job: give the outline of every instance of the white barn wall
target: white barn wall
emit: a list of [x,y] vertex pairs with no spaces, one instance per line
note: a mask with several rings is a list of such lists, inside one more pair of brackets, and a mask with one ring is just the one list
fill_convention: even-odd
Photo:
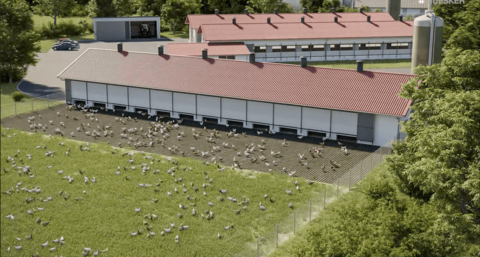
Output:
[[106,103],[107,101],[106,86],[105,84],[101,84],[88,82],[87,85],[88,89],[87,91],[88,95],[89,105],[93,105],[93,101],[98,102]]
[[302,113],[301,107],[288,105],[276,104],[275,103],[274,110],[274,123],[275,127],[280,127],[284,126],[289,127],[293,127],[300,128],[301,126],[301,111]]
[[252,123],[272,124],[273,120],[273,104],[271,103],[266,103],[254,101],[248,101],[248,116],[247,114],[248,123]]
[[357,132],[357,128],[358,114],[353,112],[333,111],[332,112],[332,132],[338,134],[347,134],[356,136]]
[[222,103],[221,105],[222,111],[222,118],[225,119],[241,120],[244,121],[246,117],[246,102],[247,101],[243,100],[223,98],[221,99]]
[[[151,107],[152,109],[156,109],[162,111],[172,111],[172,92],[163,91],[159,90],[151,90]],[[156,112],[151,111],[155,114]]]
[[76,81],[71,81],[71,90],[72,98],[77,99],[87,99],[87,93],[86,82]]
[[122,105],[127,106],[128,104],[127,91],[127,87],[121,86],[109,85],[107,86],[108,94],[108,100],[109,104],[108,108],[113,108],[113,105]]
[[198,95],[197,98],[197,115],[208,116],[220,117],[220,99],[221,98],[217,97]]
[[331,111],[329,110],[321,109],[317,109],[313,108],[303,107],[303,110],[302,127],[307,130],[309,129],[316,130],[327,131],[327,133],[330,129],[330,117]]
[[184,113],[195,114],[196,110],[195,101],[195,95],[193,94],[177,93],[173,92],[174,111],[174,117],[177,117],[177,112]]
[[129,105],[134,107],[130,107],[133,112],[136,106],[137,107],[141,107],[145,108],[149,108],[150,99],[149,101],[149,90],[147,89],[137,88],[133,87],[129,87],[128,91],[129,99]]
[[374,139],[373,145],[382,146],[389,142],[390,140],[394,140],[396,138],[398,129],[398,118],[393,116],[389,116],[376,114],[375,116]]

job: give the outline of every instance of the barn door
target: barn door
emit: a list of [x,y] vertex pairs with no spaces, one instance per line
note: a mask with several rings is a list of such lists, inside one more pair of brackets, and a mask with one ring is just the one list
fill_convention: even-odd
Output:
[[361,141],[372,142],[374,141],[374,115],[372,114],[359,113],[358,115],[357,130],[357,140]]

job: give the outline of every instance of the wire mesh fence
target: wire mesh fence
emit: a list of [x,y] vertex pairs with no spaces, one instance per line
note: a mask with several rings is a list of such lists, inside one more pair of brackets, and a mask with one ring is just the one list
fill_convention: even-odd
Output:
[[378,165],[382,163],[384,156],[392,153],[391,144],[388,143],[370,154],[360,161],[341,177],[336,180],[334,184],[326,184],[325,189],[311,197],[308,202],[300,203],[292,203],[292,213],[279,222],[272,228],[261,231],[256,231],[257,237],[253,243],[249,244],[240,252],[234,255],[238,257],[253,256],[266,256],[277,248],[283,243],[294,236],[302,228],[319,215],[321,211],[328,207],[328,204],[336,200],[343,194],[348,192],[364,177],[374,168]]
[[2,103],[1,114],[1,118],[4,118],[12,116],[16,116],[23,113],[29,113],[43,109],[66,103],[65,102],[65,92],[57,92],[59,93],[50,94],[39,97],[27,97],[20,101],[9,104]]

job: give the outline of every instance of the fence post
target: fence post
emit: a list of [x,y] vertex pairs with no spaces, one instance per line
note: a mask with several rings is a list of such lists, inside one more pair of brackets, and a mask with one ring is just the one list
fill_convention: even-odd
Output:
[[276,246],[278,249],[278,224],[276,224]]
[[294,210],[294,214],[293,225],[293,232],[295,235],[295,223],[296,217],[295,216],[295,212]]
[[350,168],[349,181],[349,191],[351,187],[352,170]]
[[256,256],[258,257],[259,255],[259,243],[258,245],[259,238],[257,238],[257,252]]
[[33,111],[33,97],[31,102],[32,108],[32,113]]
[[360,171],[361,178],[365,177],[363,175],[363,159],[360,163],[361,167],[361,173]]
[[324,209],[325,211],[326,203],[326,187],[324,190]]
[[17,116],[16,103],[16,101],[14,101],[15,109],[15,116]]
[[337,179],[337,198],[338,200],[339,190],[339,179]]
[[310,222],[311,220],[311,197],[309,200],[309,204],[310,216]]
[[48,109],[49,107],[49,95],[47,95],[47,99]]

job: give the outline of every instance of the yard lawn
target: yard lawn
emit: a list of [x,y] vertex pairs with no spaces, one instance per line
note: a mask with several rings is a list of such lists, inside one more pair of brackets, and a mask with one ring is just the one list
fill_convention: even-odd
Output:
[[[40,27],[41,26],[45,23],[52,22],[53,24],[53,18],[49,16],[45,16],[33,15],[33,19],[36,27]],[[92,23],[93,21],[94,20],[90,17],[67,17],[63,18],[57,17],[57,25],[60,21],[64,21],[65,22],[71,20],[75,23],[77,23],[82,20],[86,20],[87,22]]]
[[[394,68],[411,68],[411,59],[401,59],[397,60],[363,60],[364,65],[364,69],[371,69]],[[352,69],[356,69],[357,67],[356,61],[332,61],[308,62],[308,66],[330,67],[331,68]],[[290,62],[287,64],[292,64],[299,65],[299,62]]]
[[174,35],[172,31],[164,31],[166,32],[161,32],[161,37],[170,38],[181,38],[188,39],[189,37],[189,36],[188,32],[184,32],[186,33],[179,31],[175,33]]
[[[183,157],[169,159],[162,155],[135,152],[133,156],[122,156],[123,149],[118,149],[118,153],[112,154],[112,147],[103,143],[90,143],[90,151],[80,151],[79,146],[85,143],[55,136],[50,137],[39,133],[30,133],[2,127],[1,148],[1,169],[9,169],[8,173],[1,172],[1,186],[4,191],[22,182],[19,188],[30,189],[37,186],[41,189],[40,193],[15,192],[1,195],[1,212],[1,250],[10,247],[13,254],[31,255],[37,252],[41,255],[48,255],[50,247],[57,246],[56,255],[78,255],[85,246],[94,251],[108,249],[104,256],[144,256],[148,255],[165,256],[218,256],[233,255],[253,245],[257,236],[273,229],[275,225],[293,213],[294,209],[287,208],[289,202],[298,205],[307,204],[310,197],[320,195],[327,187],[327,198],[335,194],[335,186],[317,183],[309,186],[303,178],[294,178],[274,172],[263,173],[247,170],[238,171],[227,168],[221,173],[214,164],[206,166],[201,161]],[[13,160],[7,161],[7,156],[13,157],[17,166],[29,166],[33,177],[17,174],[18,168],[12,166]],[[207,210],[214,212],[215,218],[208,220],[200,216]],[[170,227],[170,222],[176,224],[172,231],[161,236],[161,231]],[[61,236],[65,237],[65,244],[61,245],[51,242]],[[263,198],[264,193],[275,198],[274,204]],[[35,218],[50,222],[45,226],[36,223]],[[148,226],[157,235],[147,238]],[[249,198],[246,211],[239,203]],[[294,184],[297,179],[302,190],[296,192]],[[144,216],[150,213],[159,216],[151,220]],[[179,231],[180,224],[190,226],[187,230]],[[74,180],[71,184],[62,176],[72,176]],[[141,168],[142,162],[150,168],[143,173]],[[32,203],[26,203],[26,197],[36,197]],[[268,209],[261,211],[258,206],[259,201]],[[23,249],[17,252],[12,246],[22,245]],[[44,156],[47,151],[52,151],[55,157]],[[130,232],[142,231],[141,235],[131,236]],[[33,240],[26,240],[24,236],[33,234]],[[53,197],[53,201],[41,202],[49,196]],[[291,195],[286,194],[285,189],[294,189]],[[5,218],[9,214],[14,214],[15,220]],[[174,167],[175,176],[166,171]],[[179,208],[179,204],[188,205],[186,210]],[[148,187],[139,187],[139,183],[153,185]],[[227,197],[239,199],[237,203],[230,201]],[[226,194],[219,193],[220,188],[228,190]],[[44,248],[39,245],[47,241],[49,245]],[[192,208],[196,209],[197,215],[192,217]],[[175,244],[175,235],[179,235],[179,243]],[[84,176],[88,177],[89,182],[84,184]],[[32,215],[27,214],[26,210],[34,210]],[[240,210],[240,214],[235,214],[233,209]],[[121,175],[116,175],[118,165]],[[63,170],[63,175],[57,174],[58,170]],[[65,200],[65,192],[71,197]],[[215,206],[209,206],[206,202],[211,202]],[[193,186],[200,188],[196,193]],[[153,198],[158,199],[157,203],[152,202]],[[138,214],[135,208],[142,208]],[[222,235],[222,239],[217,238],[218,233]],[[31,161],[26,157],[31,153]],[[191,200],[187,200],[187,195],[191,195]],[[184,218],[177,217],[180,212]],[[233,225],[229,230],[223,228]],[[37,207],[45,208],[41,212]],[[15,237],[23,238],[19,242]],[[69,149],[69,156],[64,153]],[[172,161],[179,161],[176,166]],[[95,177],[96,183],[90,181]],[[173,196],[167,195],[168,190]],[[206,188],[201,187],[205,182]]]
[[[14,101],[12,97],[13,92],[17,91],[17,87],[18,82],[14,83],[3,83],[0,85],[1,95],[1,119],[11,116],[15,116],[15,105]],[[26,94],[22,102],[17,102],[16,107],[17,114],[28,113],[32,112],[32,102],[31,104],[32,98]],[[50,106],[54,106],[62,104],[62,102],[52,101],[51,100],[49,104],[46,100],[33,98],[33,109],[34,111],[47,108],[50,103]]]

